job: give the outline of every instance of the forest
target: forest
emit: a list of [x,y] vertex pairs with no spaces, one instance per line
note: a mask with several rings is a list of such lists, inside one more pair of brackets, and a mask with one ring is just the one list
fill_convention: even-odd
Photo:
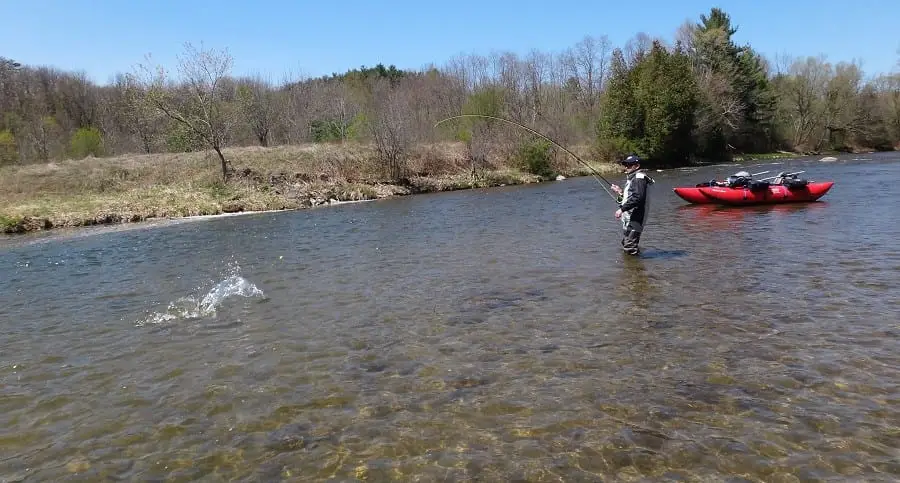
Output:
[[[57,216],[61,223],[82,223],[116,210],[136,213],[130,218],[286,207],[309,202],[310,181],[323,180],[368,184],[420,185],[414,191],[431,190],[420,181],[442,176],[468,176],[469,186],[511,183],[525,175],[548,180],[558,173],[589,174],[572,169],[573,159],[545,139],[492,118],[470,117],[434,125],[452,115],[477,114],[503,118],[534,130],[603,166],[631,152],[640,155],[648,168],[666,168],[777,154],[807,154],[896,150],[900,145],[900,50],[894,71],[867,74],[857,60],[830,61],[825,54],[766,58],[749,46],[735,42],[736,24],[725,11],[716,8],[675,28],[671,40],[637,33],[622,46],[613,45],[606,35],[588,36],[561,52],[463,54],[414,71],[380,63],[319,77],[286,74],[280,80],[261,75],[237,76],[229,50],[187,44],[172,69],[153,64],[151,56],[101,86],[84,74],[0,57],[0,215],[9,227],[29,216]],[[371,188],[356,185],[318,198],[375,198]],[[118,193],[138,196],[142,201],[123,207],[105,197]],[[183,193],[162,203],[152,190],[180,186]],[[76,221],[56,213],[65,205]],[[72,207],[65,195],[80,196],[77,207]],[[193,199],[203,195],[206,205]]]
[[[563,144],[589,145],[595,159],[608,161],[627,152],[638,153],[655,165],[673,166],[726,159],[736,154],[788,151],[800,153],[894,149],[900,142],[900,71],[869,76],[853,61],[829,62],[825,56],[764,58],[749,46],[734,43],[735,26],[727,13],[715,8],[694,23],[681,24],[670,43],[638,33],[622,47],[613,46],[605,35],[587,37],[560,54],[534,50],[524,56],[498,52],[487,55],[461,55],[440,65],[414,71],[378,64],[320,78],[285,78],[278,82],[263,76],[233,77],[233,60],[226,49],[205,49],[186,44],[176,74],[150,63],[118,76],[107,85],[95,85],[81,73],[23,64],[0,57],[0,164],[11,164],[141,153],[185,152],[241,146],[316,143],[374,143],[386,169],[401,174],[404,154],[411,145],[447,141],[463,142],[474,159],[496,146],[517,150],[534,141],[488,120],[469,119],[434,130],[437,120],[465,112],[507,117],[546,134]],[[228,173],[227,160],[221,159],[223,172]]]

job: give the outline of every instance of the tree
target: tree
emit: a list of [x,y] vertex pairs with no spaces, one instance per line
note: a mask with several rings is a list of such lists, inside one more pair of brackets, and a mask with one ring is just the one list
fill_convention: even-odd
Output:
[[598,123],[598,156],[607,159],[618,159],[631,152],[635,151],[637,147],[633,141],[639,138],[643,135],[642,123],[643,119],[635,97],[635,89],[632,71],[627,64],[622,50],[617,48],[612,52],[607,88],[603,96],[600,117]]
[[231,168],[222,152],[231,131],[238,121],[241,110],[234,105],[235,89],[229,77],[234,61],[227,50],[197,49],[186,42],[184,55],[178,56],[178,70],[182,77],[178,83],[169,78],[165,69],[161,67],[152,68],[141,66],[140,82],[149,102],[171,119],[181,124],[216,152],[221,164],[223,178],[226,182],[230,178]]
[[569,51],[564,56],[564,62],[567,73],[573,80],[577,87],[576,95],[578,100],[585,109],[586,115],[591,116],[596,114],[596,109],[607,75],[612,46],[607,34],[599,37],[585,36]]
[[900,72],[890,75],[881,75],[875,82],[875,88],[878,93],[878,105],[880,113],[880,117],[884,120],[885,128],[889,137],[895,145],[900,145]]
[[688,56],[680,48],[670,52],[658,41],[653,41],[650,51],[638,57],[637,63],[630,68],[626,67],[623,54],[617,49],[613,54],[611,74],[603,108],[599,130],[600,153],[620,157],[629,152],[635,152],[647,160],[646,165],[677,165],[686,163],[694,153],[695,143],[692,137],[698,100],[697,86],[693,77]]
[[18,161],[18,149],[15,137],[11,131],[7,130],[0,130],[0,166],[7,164],[12,164]]
[[269,81],[258,75],[252,78],[239,80],[238,94],[244,109],[243,114],[260,146],[266,147],[269,145],[272,128],[277,121],[278,106],[279,102],[284,96],[279,96],[279,93],[273,90]]
[[370,130],[375,142],[377,153],[383,165],[384,171],[391,180],[395,181],[403,179],[406,175],[406,157],[411,141],[411,134],[409,100],[407,94],[401,89],[396,88],[390,84],[399,81],[390,79],[377,78],[371,80],[373,92],[369,105],[370,109],[368,113]]
[[658,41],[654,41],[649,54],[634,68],[636,99],[643,123],[643,136],[639,140],[640,153],[649,161],[648,165],[676,165],[685,164],[694,153],[695,144],[692,136],[698,99],[697,87],[691,71],[689,58],[679,49],[670,52]]
[[[12,111],[15,107],[14,103],[16,95],[21,89],[17,81],[22,65],[10,59],[0,56],[0,112],[7,112]],[[0,118],[0,123],[4,120]]]
[[[487,154],[492,136],[496,131],[497,121],[493,119],[479,118],[464,118],[458,123],[459,129],[456,134],[458,140],[462,140],[466,145],[470,162],[472,181],[476,181],[478,177],[478,166],[483,167],[487,161]],[[498,117],[503,116],[503,111],[507,104],[505,90],[497,86],[483,86],[475,91],[467,100],[463,108],[463,114],[474,114]]]
[[781,115],[787,137],[793,149],[802,150],[812,149],[820,143],[825,113],[825,94],[829,80],[832,76],[832,67],[823,56],[798,59],[792,64],[789,75],[775,78],[778,86]]
[[816,147],[819,148],[823,144],[832,149],[843,149],[852,141],[852,137],[859,132],[861,120],[857,108],[861,98],[863,75],[859,65],[841,62],[836,65],[832,76],[826,82],[823,107],[823,124],[824,132]]
[[703,151],[710,157],[723,156],[725,148],[733,148],[743,152],[766,149],[772,134],[775,107],[772,92],[761,57],[748,46],[737,46],[732,38],[738,29],[732,25],[730,16],[719,8],[712,8],[709,15],[701,15],[701,22],[689,27],[682,27],[681,36],[690,35],[690,43],[686,50],[691,56],[691,66],[699,86],[701,97],[698,127],[698,134]]

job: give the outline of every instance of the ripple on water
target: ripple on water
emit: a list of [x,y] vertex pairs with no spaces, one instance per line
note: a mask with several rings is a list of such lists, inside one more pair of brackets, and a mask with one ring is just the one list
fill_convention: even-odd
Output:
[[[857,228],[870,213],[853,205],[860,188],[845,170],[896,169],[873,160],[864,167],[831,163],[815,176],[841,179],[828,204],[754,210],[679,210],[675,197],[657,196],[645,241],[656,257],[622,259],[617,221],[596,216],[606,201],[589,179],[497,190],[447,193],[324,210],[222,220],[24,246],[0,254],[0,273],[10,273],[16,290],[2,289],[0,367],[0,445],[11,458],[1,459],[0,480],[167,481],[171,480],[328,481],[362,480],[591,481],[897,481],[900,418],[896,254],[887,249],[897,229],[881,220],[883,230],[860,235]],[[719,167],[660,173],[657,188],[719,176]],[[889,210],[898,200],[884,197]]]

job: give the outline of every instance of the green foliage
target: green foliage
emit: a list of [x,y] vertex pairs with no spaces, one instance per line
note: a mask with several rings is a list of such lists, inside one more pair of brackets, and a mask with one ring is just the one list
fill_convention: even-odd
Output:
[[318,143],[337,142],[352,140],[358,137],[365,126],[367,121],[364,115],[361,113],[350,119],[343,122],[339,119],[320,119],[311,121],[309,127],[311,135],[313,141]]
[[616,136],[612,137],[600,136],[593,147],[592,154],[594,158],[611,162],[623,159],[630,154],[638,152],[639,148],[637,142],[624,136]]
[[393,64],[386,68],[381,62],[373,67],[367,67],[364,65],[359,68],[349,70],[342,74],[333,73],[330,78],[322,78],[330,80],[361,82],[371,79],[388,79],[393,86],[402,78],[412,75],[412,73],[398,69]]
[[496,86],[489,86],[475,91],[468,99],[463,108],[463,114],[477,114],[495,116],[500,116],[503,110],[505,102],[505,92],[503,88]]
[[519,166],[526,172],[548,179],[555,177],[555,173],[551,164],[551,150],[552,144],[542,139],[537,139],[523,145],[517,150],[516,157]]
[[741,152],[764,151],[772,148],[772,136],[774,132],[775,98],[761,57],[748,46],[738,46],[731,37],[738,31],[732,26],[730,16],[719,8],[712,8],[709,15],[703,15],[693,32],[693,62],[695,75],[712,80],[706,85],[701,107],[711,119],[704,123],[707,132],[698,133],[701,152],[710,157],[725,155],[725,149],[730,145]]
[[13,233],[17,231],[17,227],[23,222],[22,218],[18,217],[10,217],[0,214],[0,233]]
[[669,165],[686,163],[694,151],[695,145],[692,135],[696,109],[698,105],[698,93],[688,57],[679,51],[669,52],[660,44],[655,42],[649,56],[638,67],[638,80],[637,84],[638,104],[643,109],[644,123],[644,136],[639,146],[650,164]]
[[0,124],[0,130],[8,130],[13,133],[18,132],[22,125],[22,118],[17,113],[13,112],[7,112],[3,114],[2,120],[2,124]]
[[18,148],[15,137],[10,130],[0,130],[0,165],[17,163],[19,157]]
[[601,115],[598,122],[598,131],[601,151],[618,158],[616,150],[626,148],[637,148],[631,141],[641,138],[643,117],[635,98],[634,80],[631,72],[627,66],[621,49],[615,49],[612,54],[610,69],[610,76],[607,82],[607,87],[601,102]]
[[74,159],[81,159],[90,155],[95,157],[99,157],[103,155],[103,140],[100,132],[97,128],[89,127],[78,129],[71,137],[69,145],[69,154]]
[[695,151],[695,143],[692,137],[695,114],[698,104],[698,89],[690,69],[690,61],[684,53],[678,50],[669,53],[659,42],[654,42],[650,52],[629,69],[625,65],[621,52],[617,50],[613,55],[611,77],[603,100],[602,113],[598,128],[599,139],[595,151],[619,157],[627,152],[634,152],[642,156],[648,166],[685,164]]
[[165,141],[168,152],[192,152],[201,151],[206,148],[207,144],[202,138],[199,133],[180,122],[169,122],[165,134]]
[[[506,94],[503,88],[498,86],[487,86],[477,90],[468,97],[462,109],[462,114],[472,114],[501,117],[506,103]],[[488,129],[500,122],[492,119],[484,118],[467,117],[459,120],[454,124],[455,128],[453,133],[455,139],[470,144],[473,140],[476,130]]]
[[699,29],[706,30],[719,29],[725,32],[729,37],[737,32],[737,28],[732,28],[731,23],[730,16],[721,9],[716,7],[712,7],[709,15],[701,15],[701,22],[697,25]]
[[[122,75],[110,86],[93,85],[83,74],[27,65],[0,57],[0,131],[9,130],[16,144],[14,157],[7,139],[6,158],[15,157],[26,163],[68,157],[76,128],[102,125],[105,155],[163,150],[178,151],[285,143],[368,141],[374,136],[364,120],[404,119],[403,142],[426,143],[439,139],[464,141],[473,174],[520,131],[487,119],[468,118],[442,124],[436,132],[430,126],[437,120],[462,112],[512,117],[571,145],[595,141],[594,152],[608,158],[636,152],[670,165],[690,158],[721,162],[734,155],[787,150],[814,152],[830,149],[861,149],[900,145],[900,95],[895,73],[879,76],[876,72],[854,77],[851,69],[823,60],[766,59],[748,45],[737,41],[737,23],[721,8],[711,8],[678,30],[677,36],[689,49],[652,53],[645,35],[629,40],[635,54],[626,59],[621,50],[609,57],[610,44],[584,40],[565,52],[461,56],[447,61],[441,69],[432,66],[415,71],[384,64],[360,67],[323,77],[287,80],[277,86],[262,78],[232,77],[232,57],[225,51],[189,47],[171,71],[147,62],[130,75]],[[89,138],[79,139],[78,156],[95,152]],[[687,64],[696,86],[689,87],[677,65]],[[180,127],[169,126],[170,121],[187,125],[206,141]],[[694,124],[689,137],[682,128]],[[687,108],[696,96],[696,109]],[[225,178],[228,163],[222,159]]]
[[310,130],[313,141],[318,143],[323,142],[334,142],[342,140],[343,136],[340,122],[331,120],[313,120],[310,124]]
[[208,188],[211,195],[216,199],[221,200],[225,199],[232,194],[232,189],[224,181],[218,180],[209,184]]

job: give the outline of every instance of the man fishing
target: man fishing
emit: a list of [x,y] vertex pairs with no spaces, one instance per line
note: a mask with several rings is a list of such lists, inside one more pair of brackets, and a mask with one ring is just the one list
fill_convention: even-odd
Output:
[[642,232],[645,225],[649,209],[648,186],[654,183],[653,179],[646,175],[645,171],[640,169],[640,158],[635,155],[629,155],[618,163],[624,166],[624,172],[626,176],[626,182],[624,190],[613,183],[611,187],[619,196],[619,208],[615,213],[616,219],[621,219],[623,230],[622,246],[626,254],[633,255],[639,255],[639,243]]

